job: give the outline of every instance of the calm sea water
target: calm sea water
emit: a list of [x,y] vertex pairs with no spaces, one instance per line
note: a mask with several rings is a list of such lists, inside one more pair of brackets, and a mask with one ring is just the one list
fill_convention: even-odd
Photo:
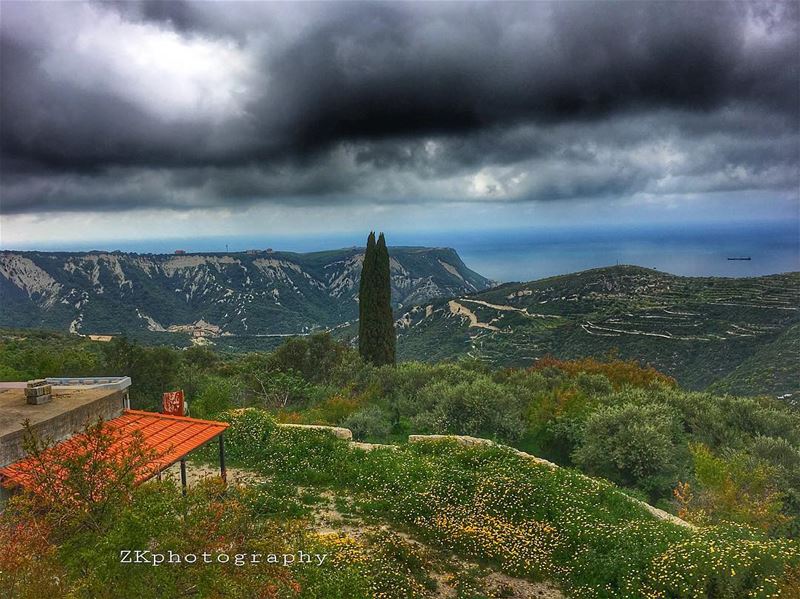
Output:
[[[465,236],[456,246],[466,264],[478,272],[499,281],[522,281],[617,264],[634,264],[680,275],[737,277],[754,276],[800,270],[800,238],[796,226],[747,226],[698,229],[667,229],[598,231],[594,230],[569,230],[542,232],[512,231],[499,236],[488,235],[484,238]],[[727,257],[751,257],[750,261],[729,261]]]
[[[617,264],[632,264],[688,276],[752,276],[800,270],[800,239],[797,222],[784,223],[679,227],[671,226],[532,230],[528,229],[455,232],[386,232],[390,245],[446,246],[455,247],[468,267],[496,281],[522,281]],[[190,251],[230,251],[271,247],[277,250],[304,252],[363,245],[365,235],[341,234],[311,237],[306,236],[210,238],[171,240],[92,242],[67,246],[52,246],[23,249],[35,249],[84,251],[94,249],[148,252],[171,252],[178,247]],[[727,257],[751,257],[750,261],[728,261]]]

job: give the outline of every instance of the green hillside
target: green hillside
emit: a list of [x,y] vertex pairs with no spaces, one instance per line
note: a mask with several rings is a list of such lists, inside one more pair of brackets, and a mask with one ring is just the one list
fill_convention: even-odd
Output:
[[[528,366],[549,355],[564,359],[614,355],[647,363],[677,379],[684,387],[750,394],[769,394],[793,402],[800,396],[798,330],[800,319],[800,272],[749,278],[683,277],[634,266],[607,267],[524,283],[509,283],[488,289],[490,281],[468,269],[451,248],[391,248],[392,289],[398,335],[398,359],[435,361],[471,356],[497,366]],[[308,254],[272,253],[163,255],[113,254],[0,253],[0,327],[45,328],[84,334],[121,334],[144,343],[185,347],[195,344],[210,344],[222,351],[268,351],[276,348],[288,337],[326,330],[344,341],[355,343],[361,251],[355,248]]]
[[800,395],[790,390],[800,388],[800,324],[794,324],[773,341],[756,350],[754,354],[745,360],[726,376],[712,385],[709,390],[717,393],[734,392],[745,394],[766,394],[778,396],[791,394],[783,399],[797,406]]
[[399,321],[399,353],[403,359],[437,360],[468,355],[502,366],[527,366],[548,354],[565,359],[616,354],[623,358],[641,360],[676,378],[684,386],[698,390],[726,379],[724,389],[734,392],[780,395],[800,393],[797,374],[798,352],[796,324],[800,316],[800,272],[742,279],[681,277],[633,266],[619,266],[592,270],[525,283],[509,283],[486,291],[434,302],[410,310]]

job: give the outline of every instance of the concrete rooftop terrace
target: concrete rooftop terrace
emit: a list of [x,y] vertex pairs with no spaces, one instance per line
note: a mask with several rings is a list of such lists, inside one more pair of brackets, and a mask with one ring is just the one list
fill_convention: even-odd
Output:
[[39,405],[31,405],[27,403],[24,390],[26,383],[0,383],[0,468],[24,457],[24,424],[27,419],[36,434],[53,441],[60,441],[81,430],[88,421],[100,418],[106,420],[117,417],[122,414],[130,381],[128,377],[98,379],[46,379],[52,386],[52,401]]

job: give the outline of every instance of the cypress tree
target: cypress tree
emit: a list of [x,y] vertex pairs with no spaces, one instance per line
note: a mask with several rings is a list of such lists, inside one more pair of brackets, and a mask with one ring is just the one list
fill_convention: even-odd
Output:
[[374,330],[375,298],[373,278],[375,269],[376,247],[375,233],[371,232],[368,237],[366,249],[362,266],[359,293],[359,354],[367,361],[372,361],[374,353]]
[[378,352],[382,364],[395,364],[396,358],[396,336],[391,299],[391,288],[390,259],[384,235],[380,233],[376,246],[376,259],[377,279],[376,284],[378,291]]
[[376,365],[395,364],[395,332],[391,304],[390,267],[388,251],[383,232],[376,243],[374,232],[371,232],[368,238],[362,269],[359,293],[359,352],[364,359]]

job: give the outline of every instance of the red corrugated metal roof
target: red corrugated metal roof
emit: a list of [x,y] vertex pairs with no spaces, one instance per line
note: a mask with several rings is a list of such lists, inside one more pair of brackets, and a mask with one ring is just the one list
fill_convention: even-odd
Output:
[[[145,448],[153,451],[157,457],[139,477],[139,482],[144,481],[219,435],[228,427],[228,423],[154,413],[136,410],[126,410],[121,417],[107,421],[105,425],[119,437],[109,451],[114,454],[121,454],[132,439],[131,432],[140,431]],[[6,479],[5,484],[18,484],[24,486],[29,479],[26,475],[34,465],[33,458],[26,458],[0,469],[0,476]],[[77,445],[75,436],[54,446],[51,451],[69,450],[69,445]]]

